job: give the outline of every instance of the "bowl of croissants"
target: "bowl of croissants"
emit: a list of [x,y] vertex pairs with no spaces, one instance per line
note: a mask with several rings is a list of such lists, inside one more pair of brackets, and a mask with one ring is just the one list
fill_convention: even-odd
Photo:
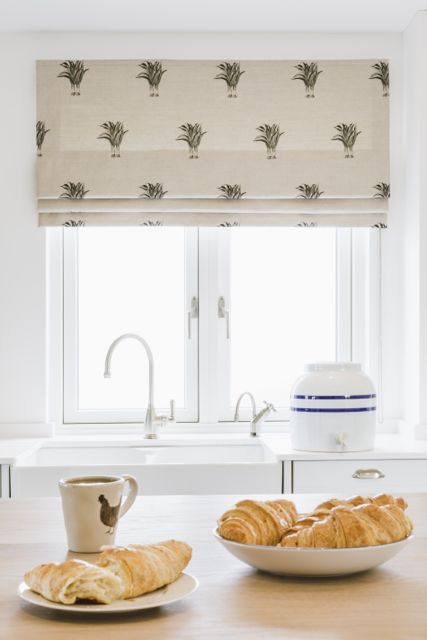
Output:
[[374,497],[355,496],[344,500],[333,498],[320,504],[310,514],[299,514],[293,502],[285,499],[263,501],[246,499],[239,502],[220,517],[214,535],[226,550],[243,562],[257,569],[271,573],[292,576],[323,577],[345,575],[371,569],[389,560],[405,546],[411,537],[413,525],[406,513],[407,504],[404,498],[381,494]]

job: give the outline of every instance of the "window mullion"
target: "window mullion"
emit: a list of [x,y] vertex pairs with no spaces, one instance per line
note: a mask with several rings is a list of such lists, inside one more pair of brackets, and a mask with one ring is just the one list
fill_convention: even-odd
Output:
[[353,231],[352,266],[353,273],[352,278],[352,309],[353,313],[352,324],[352,354],[354,362],[360,362],[365,370],[369,357],[368,351],[369,347],[369,325],[368,321],[369,299],[369,260],[368,260],[369,248],[366,239],[366,229],[357,229]]
[[[218,281],[217,322],[216,342],[218,349],[219,375],[219,400],[218,404],[219,412],[218,420],[220,421],[233,419],[230,415],[230,407],[232,403],[231,392],[231,342],[233,334],[232,329],[233,325],[232,318],[231,279],[231,236],[232,230],[224,229],[217,230],[218,258]],[[225,308],[229,314],[228,319],[218,317],[218,302],[219,298],[223,298]]]
[[381,319],[383,303],[382,299],[381,254],[381,242],[383,231],[379,229],[364,230],[363,243],[366,255],[365,261],[364,296],[363,303],[365,310],[364,339],[362,355],[360,360],[365,371],[372,379],[377,389],[378,402],[377,407],[378,422],[383,422],[382,389],[382,324]]
[[199,338],[199,325],[198,318],[192,318],[192,302],[195,298],[197,312],[199,305],[198,258],[198,234],[197,229],[192,228],[186,230],[185,237],[185,255],[186,267],[185,271],[186,275],[185,289],[186,305],[186,318],[185,347],[186,351],[185,364],[185,386],[186,384],[185,394],[187,406],[187,412],[189,416],[189,421],[195,421],[199,420],[198,411],[198,360]]
[[382,298],[381,273],[381,229],[353,229],[352,256],[352,339],[353,345],[352,352],[353,360],[361,363],[364,371],[370,376],[377,388],[378,402],[378,422],[382,421],[382,381],[381,318]]
[[336,359],[339,361],[351,361],[353,356],[352,349],[352,333],[353,316],[352,311],[353,297],[352,292],[353,288],[352,275],[353,271],[352,256],[352,231],[349,227],[336,230],[336,289],[337,293],[336,298]]
[[63,419],[64,423],[77,421],[78,409],[78,274],[78,229],[67,229],[66,234],[63,230],[64,264],[64,314],[63,318],[64,326],[64,347],[63,351],[64,369],[63,383],[64,387]]
[[217,314],[217,307],[219,294],[218,267],[219,256],[216,229],[200,228],[199,233],[199,419],[201,423],[218,423],[219,389],[219,368],[217,342],[218,319]]

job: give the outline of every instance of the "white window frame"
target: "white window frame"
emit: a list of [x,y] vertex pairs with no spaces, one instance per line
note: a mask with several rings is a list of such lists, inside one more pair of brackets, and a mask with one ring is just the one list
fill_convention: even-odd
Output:
[[[188,387],[188,409],[177,413],[177,422],[210,425],[231,422],[235,416],[230,397],[229,373],[225,320],[218,317],[218,299],[224,297],[226,308],[230,306],[230,282],[228,277],[230,230],[222,229],[201,228],[188,230],[187,270],[189,277],[186,294],[187,314],[191,309],[191,301],[194,296],[198,301],[198,317],[191,320],[191,340],[187,340],[190,369],[187,373]],[[337,299],[337,322],[336,359],[346,361],[353,360],[361,363],[365,371],[372,377],[380,393],[381,348],[380,339],[381,280],[380,275],[380,230],[337,229],[336,255]],[[75,257],[77,233],[68,228],[63,237],[63,304],[63,326],[64,340],[63,363],[63,425],[104,424],[116,425],[143,422],[145,407],[138,411],[82,411],[77,409],[77,353],[76,264]],[[288,408],[282,408],[267,421],[274,424],[289,420]],[[249,408],[241,407],[240,422],[247,422],[251,417]],[[155,407],[160,411],[167,411],[168,407]],[[256,397],[259,408],[263,399]]]
[[[97,409],[91,410],[79,408],[78,395],[78,268],[78,230],[70,228],[63,231],[63,284],[63,332],[64,338],[63,361],[63,424],[85,423],[90,424],[142,423],[145,416],[146,406],[136,409],[105,410]],[[197,422],[199,418],[198,403],[198,322],[187,315],[185,343],[185,409],[176,407],[176,422]],[[186,281],[185,285],[186,315],[191,312],[192,298],[198,299],[198,237],[197,229],[189,228],[185,230],[185,262]],[[169,407],[156,406],[156,412],[168,415]],[[141,399],[144,403],[148,398],[148,387],[146,393],[141,389]],[[104,363],[100,362],[100,376]],[[162,374],[157,368],[156,377]]]

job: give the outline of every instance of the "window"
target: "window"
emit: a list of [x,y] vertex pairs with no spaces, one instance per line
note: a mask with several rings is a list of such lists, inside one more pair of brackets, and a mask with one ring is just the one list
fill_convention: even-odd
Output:
[[221,349],[220,369],[223,373],[221,395],[221,419],[232,419],[232,407],[243,390],[255,390],[258,399],[273,402],[282,417],[292,384],[302,371],[305,362],[335,360],[336,354],[336,231],[332,229],[299,229],[243,228],[229,235],[226,256],[222,266],[222,286],[231,305],[230,337]]
[[[103,378],[104,359],[110,343],[123,333],[139,333],[151,345],[155,364],[155,407],[158,412],[167,412],[170,398],[176,401],[177,422],[217,422],[233,420],[236,400],[242,391],[252,391],[260,408],[263,399],[273,403],[277,410],[270,420],[287,420],[289,389],[308,361],[365,358],[369,333],[366,328],[366,245],[370,236],[367,230],[300,228],[249,228],[207,229],[149,227],[145,228],[90,228],[64,229],[64,423],[130,423],[143,421],[148,393],[148,364],[145,352],[135,341],[124,340],[113,353],[110,380]],[[247,420],[250,415],[249,403],[242,403],[240,419]]]
[[197,296],[197,232],[174,228],[145,229],[107,228],[86,228],[82,233],[73,229],[65,231],[65,296],[64,315],[65,339],[64,414],[66,422],[125,422],[140,421],[148,388],[148,359],[142,347],[134,341],[126,340],[118,346],[112,357],[110,380],[103,379],[103,368],[107,349],[113,340],[123,333],[138,333],[146,339],[154,353],[156,408],[168,408],[170,398],[175,400],[178,420],[197,421],[197,330],[194,326],[192,339],[188,339],[185,311],[191,298]]

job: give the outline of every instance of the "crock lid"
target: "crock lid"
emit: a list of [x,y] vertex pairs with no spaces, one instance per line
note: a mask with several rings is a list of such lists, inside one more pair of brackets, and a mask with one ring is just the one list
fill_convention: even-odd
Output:
[[345,362],[319,362],[317,363],[309,363],[304,366],[304,372],[327,372],[332,371],[355,372],[361,372],[361,363]]

